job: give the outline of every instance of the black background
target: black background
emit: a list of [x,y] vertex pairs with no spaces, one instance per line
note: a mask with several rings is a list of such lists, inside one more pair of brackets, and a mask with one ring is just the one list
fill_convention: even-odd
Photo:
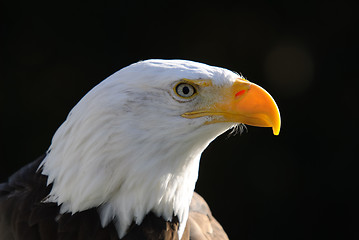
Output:
[[277,101],[282,117],[282,128],[279,136],[273,136],[269,128],[248,127],[248,132],[232,137],[225,134],[212,143],[202,155],[200,174],[196,189],[208,202],[215,216],[221,223],[231,239],[324,239],[331,237],[338,239],[359,239],[358,159],[357,154],[358,90],[357,86],[358,48],[356,9],[354,3],[342,1],[321,2],[315,1],[190,1],[96,1],[78,2],[50,1],[44,3],[9,1],[0,4],[1,33],[0,118],[1,123],[0,180],[5,181],[10,174],[23,165],[45,152],[49,145],[53,134],[72,108],[86,92],[112,73],[136,61],[150,58],[187,59],[227,68],[242,73],[245,77],[267,89]]

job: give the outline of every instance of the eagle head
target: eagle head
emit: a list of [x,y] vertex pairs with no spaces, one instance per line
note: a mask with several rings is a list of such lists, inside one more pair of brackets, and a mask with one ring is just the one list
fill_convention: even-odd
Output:
[[276,136],[280,131],[280,116],[278,108],[272,97],[262,87],[250,82],[240,75],[226,69],[186,60],[148,60],[135,63],[118,71],[103,81],[86,94],[71,111],[66,120],[55,133],[50,147],[40,169],[44,175],[48,175],[48,183],[53,185],[46,202],[55,202],[60,205],[62,213],[69,212],[74,213],[97,207],[103,227],[113,220],[121,239],[132,222],[139,224],[147,213],[152,212],[170,221],[176,215],[180,222],[180,235],[188,216],[188,211],[198,174],[199,162],[201,154],[211,141],[227,130],[240,124],[246,124],[263,127],[271,127]]

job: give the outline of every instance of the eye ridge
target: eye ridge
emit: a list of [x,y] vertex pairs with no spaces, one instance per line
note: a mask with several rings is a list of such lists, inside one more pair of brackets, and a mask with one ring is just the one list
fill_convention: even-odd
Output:
[[196,94],[197,93],[196,88],[192,85],[188,83],[182,83],[184,82],[177,84],[177,86],[175,88],[176,94],[181,97],[184,98],[190,98]]

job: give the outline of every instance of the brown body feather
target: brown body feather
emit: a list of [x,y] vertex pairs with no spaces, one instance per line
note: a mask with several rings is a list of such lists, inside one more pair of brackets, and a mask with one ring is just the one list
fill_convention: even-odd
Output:
[[[64,214],[59,213],[59,206],[54,203],[43,203],[42,201],[49,193],[52,185],[46,186],[47,177],[37,172],[38,167],[44,157],[43,156],[22,168],[10,177],[8,182],[0,184],[0,240],[113,240],[118,239],[118,234],[112,222],[104,228],[100,225],[100,219],[96,208],[92,208],[84,211],[73,214],[68,213]],[[198,194],[194,193],[190,207],[190,213],[182,240],[226,240],[228,238],[219,223],[214,219],[206,202]],[[152,213],[149,213],[144,219],[141,225],[132,224],[123,240],[178,240],[178,232],[179,223],[177,217],[173,217],[172,222],[168,222]]]

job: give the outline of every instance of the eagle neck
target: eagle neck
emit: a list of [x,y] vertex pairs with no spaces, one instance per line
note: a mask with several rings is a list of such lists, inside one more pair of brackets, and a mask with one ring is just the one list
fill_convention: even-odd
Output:
[[189,142],[175,147],[171,147],[167,149],[157,150],[153,157],[149,154],[142,159],[137,158],[136,161],[143,168],[131,169],[134,173],[128,175],[121,185],[103,205],[99,209],[102,225],[105,226],[113,219],[120,237],[124,236],[129,226],[134,222],[139,225],[149,212],[153,212],[156,216],[161,217],[166,221],[172,221],[173,216],[177,217],[179,221],[179,236],[181,236],[184,230],[188,216],[189,208],[197,179],[201,153],[208,144],[207,142],[201,145]]

